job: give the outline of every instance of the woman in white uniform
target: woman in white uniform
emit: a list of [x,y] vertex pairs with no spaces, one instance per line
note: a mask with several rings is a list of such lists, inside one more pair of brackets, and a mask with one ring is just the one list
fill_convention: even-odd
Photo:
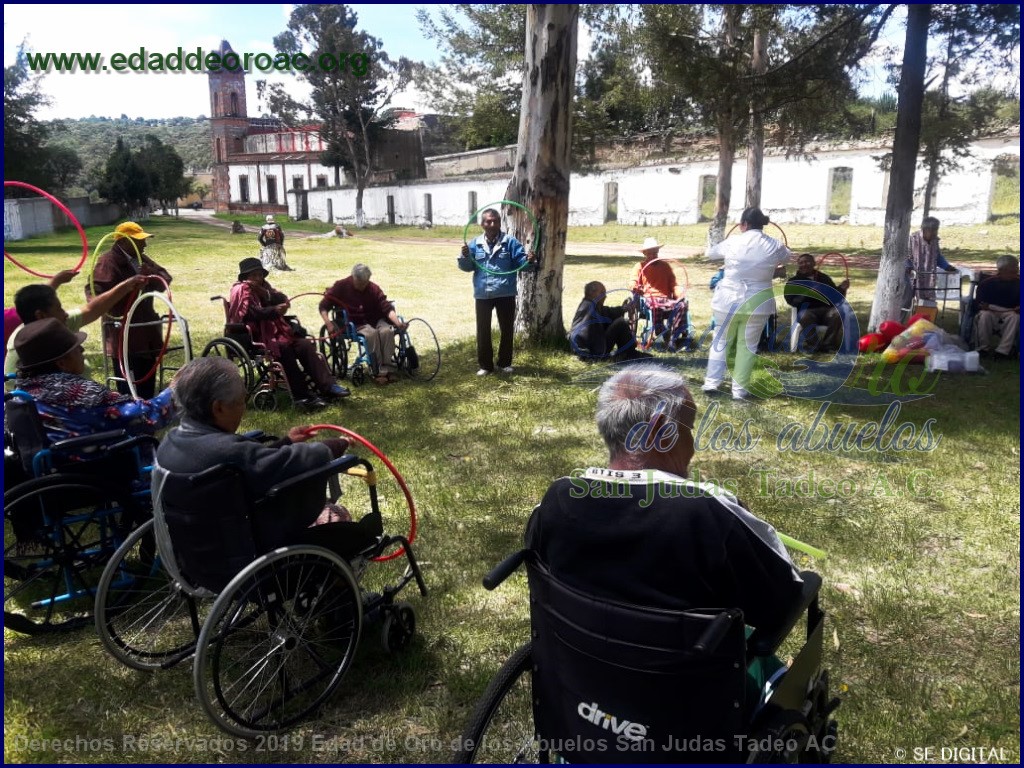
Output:
[[[740,234],[726,239],[711,249],[707,257],[712,260],[724,260],[724,276],[715,289],[711,307],[717,330],[711,347],[703,389],[706,394],[717,391],[725,378],[727,349],[737,347],[732,379],[732,397],[737,400],[749,399],[750,394],[747,389],[753,368],[758,342],[765,324],[776,310],[772,289],[772,280],[777,268],[793,256],[785,245],[763,233],[763,228],[770,220],[759,208],[749,208],[743,211],[739,226]],[[763,291],[764,301],[746,303]]]

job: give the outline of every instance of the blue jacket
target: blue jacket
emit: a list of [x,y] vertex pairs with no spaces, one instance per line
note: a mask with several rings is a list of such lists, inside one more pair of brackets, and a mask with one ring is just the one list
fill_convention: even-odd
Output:
[[485,235],[482,234],[468,244],[470,251],[470,257],[459,256],[457,261],[460,271],[473,272],[474,298],[478,300],[516,296],[518,274],[491,274],[476,266],[481,265],[492,272],[512,272],[527,263],[527,251],[520,242],[507,233],[501,233],[498,241],[492,249],[488,249]]

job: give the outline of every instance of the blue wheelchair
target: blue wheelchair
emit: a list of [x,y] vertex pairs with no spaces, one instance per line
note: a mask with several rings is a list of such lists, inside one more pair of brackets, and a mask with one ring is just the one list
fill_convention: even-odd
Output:
[[152,436],[130,436],[124,431],[110,431],[53,442],[47,437],[33,398],[23,391],[5,393],[4,592],[4,623],[6,628],[28,635],[76,629],[91,622],[94,596],[104,566],[131,531],[150,516],[149,463],[157,442]]
[[[379,369],[379,363],[373,359],[364,335],[360,334],[344,309],[337,307],[332,309],[332,320],[337,327],[343,329],[340,334],[332,334],[325,325],[321,326],[318,342],[320,353],[324,356],[333,375],[340,379],[349,378],[355,386],[360,386]],[[398,372],[403,373],[411,379],[424,382],[432,380],[439,371],[441,363],[441,352],[439,342],[431,326],[421,318],[413,318],[407,321],[398,316],[408,326],[403,330],[395,329],[394,356],[392,362]]]

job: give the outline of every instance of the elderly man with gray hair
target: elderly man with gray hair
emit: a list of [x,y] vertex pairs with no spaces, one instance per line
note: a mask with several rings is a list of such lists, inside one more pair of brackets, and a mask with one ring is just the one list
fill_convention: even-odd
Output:
[[[992,355],[995,360],[1009,360],[1017,348],[1020,308],[1020,276],[1019,261],[1013,256],[1005,255],[998,258],[996,262],[997,274],[984,280],[977,287],[976,304],[978,310],[976,332],[979,352],[984,356]],[[991,339],[995,333],[1000,333],[1000,341],[994,353],[990,349]]]
[[[646,607],[682,610],[697,607],[742,609],[747,625],[770,632],[780,628],[799,600],[802,582],[775,530],[746,509],[734,496],[712,483],[688,479],[694,448],[695,403],[681,375],[666,367],[643,361],[618,372],[601,387],[597,403],[596,424],[609,452],[608,466],[579,469],[553,483],[527,523],[525,543],[560,581],[600,598]],[[749,684],[763,690],[764,681],[782,665],[775,658],[758,658],[748,669]]]
[[375,384],[385,385],[396,380],[394,361],[395,339],[395,329],[403,330],[406,326],[398,317],[394,307],[380,287],[370,280],[372,272],[368,266],[360,263],[354,266],[349,277],[337,281],[325,293],[318,309],[329,332],[336,334],[344,331],[334,322],[333,310],[342,309],[347,311],[349,321],[353,323],[357,333],[364,337],[373,363]]

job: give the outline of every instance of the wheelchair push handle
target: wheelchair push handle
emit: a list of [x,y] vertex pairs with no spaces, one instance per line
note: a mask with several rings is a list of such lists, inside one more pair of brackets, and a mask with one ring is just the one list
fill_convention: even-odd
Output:
[[507,557],[490,571],[484,578],[482,583],[485,588],[490,591],[495,589],[503,582],[526,561],[529,550],[524,549],[518,551]]
[[735,622],[742,619],[742,612],[736,609],[730,609],[718,614],[714,618],[693,647],[694,652],[700,655],[704,655],[715,651]]

